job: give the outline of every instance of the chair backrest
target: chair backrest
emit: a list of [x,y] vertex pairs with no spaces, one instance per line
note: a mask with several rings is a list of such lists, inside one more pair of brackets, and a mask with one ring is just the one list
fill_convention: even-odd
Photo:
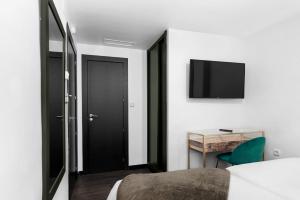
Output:
[[263,158],[265,143],[265,137],[258,137],[243,143],[233,150],[230,160],[231,163],[236,165],[248,163],[261,161]]

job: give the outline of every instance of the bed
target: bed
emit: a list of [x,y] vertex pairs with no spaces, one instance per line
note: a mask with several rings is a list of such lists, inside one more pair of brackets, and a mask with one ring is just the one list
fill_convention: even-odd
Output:
[[[248,164],[235,166],[227,168],[230,172],[230,184],[228,196],[228,200],[251,200],[255,199],[262,200],[300,200],[300,158],[284,158],[286,159],[281,159]],[[116,182],[111,191],[107,199],[108,200],[117,200],[117,194],[118,188],[122,180]]]

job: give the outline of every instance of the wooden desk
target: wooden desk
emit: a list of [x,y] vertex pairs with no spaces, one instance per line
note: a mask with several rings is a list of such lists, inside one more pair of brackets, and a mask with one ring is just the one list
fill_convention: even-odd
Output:
[[226,152],[230,152],[234,149],[239,145],[244,142],[254,138],[264,136],[264,131],[260,130],[242,129],[233,129],[233,132],[223,132],[217,129],[213,130],[192,131],[188,133],[188,169],[190,169],[190,151],[191,149],[202,153],[203,157],[203,164],[204,169],[206,166],[206,159],[207,153],[216,152],[224,153]]

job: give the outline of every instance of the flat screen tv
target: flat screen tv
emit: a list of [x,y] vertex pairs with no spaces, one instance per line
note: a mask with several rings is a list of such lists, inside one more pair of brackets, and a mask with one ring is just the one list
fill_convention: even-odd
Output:
[[245,64],[243,63],[221,62],[217,61],[197,60],[192,59],[190,62],[190,78],[189,97],[192,98],[244,98],[245,71]]

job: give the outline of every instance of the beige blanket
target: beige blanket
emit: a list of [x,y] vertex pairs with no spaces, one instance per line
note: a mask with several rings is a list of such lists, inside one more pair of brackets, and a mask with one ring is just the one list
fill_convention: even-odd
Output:
[[171,172],[151,174],[135,174],[127,176],[122,182],[118,190],[117,196],[117,200],[227,200],[230,180],[230,175],[228,171],[220,169],[193,169],[191,170],[186,170]]

